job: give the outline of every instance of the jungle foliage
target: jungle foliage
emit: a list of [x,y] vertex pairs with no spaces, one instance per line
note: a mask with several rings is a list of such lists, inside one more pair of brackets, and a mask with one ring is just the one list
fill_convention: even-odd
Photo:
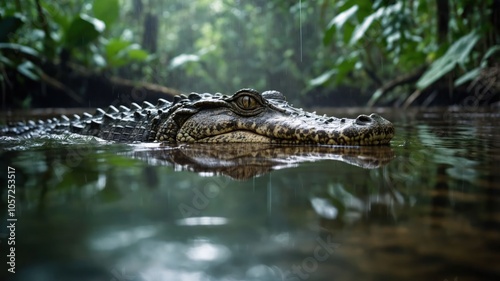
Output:
[[374,103],[385,93],[401,85],[406,86],[405,93],[414,92],[409,98],[400,91],[396,91],[386,99],[404,101],[409,104],[423,91],[430,89],[438,82],[446,82],[449,90],[471,82],[472,86],[479,83],[491,93],[491,88],[499,87],[498,56],[500,49],[500,1],[495,0],[481,1],[462,0],[456,1],[439,0],[431,1],[395,1],[387,0],[365,1],[346,0],[335,2],[335,15],[328,24],[324,38],[325,45],[329,45],[337,52],[341,54],[330,70],[314,80],[312,84],[322,84],[332,80],[336,83],[343,81],[346,75],[351,75],[358,81],[369,78],[378,88],[370,100],[370,104]]
[[11,106],[30,106],[30,102],[46,85],[65,90],[71,95],[82,95],[86,90],[83,84],[73,85],[61,76],[81,67],[104,77],[116,77],[162,85],[186,91],[231,93],[240,88],[250,87],[262,90],[272,88],[285,92],[292,102],[299,102],[311,94],[324,93],[328,95],[348,87],[365,96],[364,100],[372,104],[381,101],[385,104],[409,104],[424,92],[434,91],[438,85],[445,85],[448,90],[462,87],[469,90],[480,81],[485,89],[498,92],[500,41],[500,1],[444,0],[381,0],[369,1],[353,0],[283,1],[198,0],[194,2],[178,0],[68,0],[60,1],[38,0],[13,0],[0,3],[0,84],[3,97],[14,92],[12,84],[40,83],[40,87],[31,87],[15,100]]

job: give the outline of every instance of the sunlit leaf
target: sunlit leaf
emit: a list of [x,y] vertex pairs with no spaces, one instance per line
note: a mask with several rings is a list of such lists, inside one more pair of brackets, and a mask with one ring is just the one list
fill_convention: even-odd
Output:
[[343,12],[334,17],[329,23],[326,30],[323,42],[325,43],[323,44],[329,44],[331,41],[336,31],[337,30],[341,29],[347,21],[355,15],[357,10],[359,6],[355,5]]
[[83,14],[81,14],[73,20],[65,32],[65,42],[66,46],[71,47],[83,47],[87,45],[99,37],[104,30],[105,24],[101,21]]
[[128,56],[131,60],[140,61],[144,61],[148,59],[149,55],[150,54],[146,51],[141,49],[132,49],[128,51]]
[[35,81],[39,81],[39,77],[38,73],[40,70],[30,61],[26,61],[21,64],[17,66],[17,68],[18,72],[31,79]]
[[183,65],[189,62],[196,62],[200,60],[200,58],[198,55],[190,54],[182,54],[173,58],[170,64],[170,68],[173,69]]
[[450,60],[454,60],[460,64],[464,64],[467,60],[472,49],[480,38],[480,36],[474,31],[464,36],[458,40],[450,47],[445,55],[450,57]]
[[376,14],[369,15],[371,16],[366,17],[362,24],[357,26],[350,41],[350,44],[353,45],[360,39],[364,36],[366,32],[371,25],[375,18]]
[[442,57],[434,62],[431,66],[422,76],[418,81],[416,85],[418,89],[425,89],[433,83],[441,78],[452,70],[453,70],[456,65],[456,63],[452,61],[447,60],[446,58]]
[[417,83],[417,88],[421,89],[421,90],[426,88],[436,81],[440,79],[445,75],[455,68],[456,64],[462,64],[466,62],[472,49],[479,39],[479,35],[477,35],[474,31],[457,40],[454,44],[450,46],[445,54],[440,58],[433,62],[429,68],[422,76]]
[[123,50],[131,45],[131,42],[114,38],[112,38],[106,43],[105,50],[106,56],[110,58],[114,56]]
[[14,43],[0,43],[0,50],[2,49],[11,50],[15,52],[20,52],[28,55],[35,56],[39,56],[39,53],[34,49],[30,47]]
[[309,81],[309,85],[312,86],[318,86],[323,84],[329,80],[331,80],[329,79],[339,71],[336,69],[332,69]]
[[119,18],[120,9],[119,0],[95,0],[93,4],[93,12],[96,18],[100,19],[101,20],[105,23],[108,28],[113,23]]
[[338,28],[339,30],[358,10],[358,5],[353,5],[352,7],[345,11],[339,14],[330,21],[327,28],[333,27],[334,26]]
[[149,53],[141,48],[139,44],[132,44],[131,42],[124,40],[113,38],[108,41],[105,48],[106,56],[109,65],[115,67],[123,66],[134,61],[146,61],[149,57]]
[[99,67],[105,67],[106,65],[106,61],[100,54],[96,53],[94,53],[92,57],[93,58],[93,62]]

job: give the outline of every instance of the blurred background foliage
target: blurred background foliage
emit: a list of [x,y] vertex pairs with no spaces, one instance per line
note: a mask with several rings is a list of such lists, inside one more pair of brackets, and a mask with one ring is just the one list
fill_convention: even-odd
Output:
[[369,104],[388,105],[430,104],[446,96],[445,104],[457,103],[467,96],[482,94],[476,99],[487,104],[498,100],[500,77],[499,63],[500,45],[500,1],[444,0],[364,0],[271,1],[211,0],[186,1],[178,0],[66,0],[58,1],[36,0],[13,0],[0,3],[0,81],[3,109],[40,106],[34,98],[41,95],[47,100],[58,99],[46,88],[55,88],[71,96],[81,106],[91,105],[79,96],[99,95],[83,83],[75,83],[75,69],[83,69],[104,79],[114,77],[162,85],[185,92],[216,92],[231,93],[241,88],[250,87],[260,90],[275,89],[284,92],[292,103],[308,105],[320,104],[325,106]]

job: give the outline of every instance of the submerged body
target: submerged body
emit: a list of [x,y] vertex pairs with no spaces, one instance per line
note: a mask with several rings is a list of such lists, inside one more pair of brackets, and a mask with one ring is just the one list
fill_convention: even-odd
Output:
[[58,119],[18,124],[2,128],[1,135],[31,135],[70,132],[85,135],[92,135],[103,139],[124,142],[133,142],[204,143],[246,142],[263,143],[305,144],[354,145],[377,145],[388,144],[394,135],[394,125],[377,114],[361,115],[354,119],[321,116],[295,108],[288,104],[282,94],[276,91],[266,91],[261,94],[253,89],[241,89],[231,96],[193,93],[188,96],[175,96],[173,103],[160,99],[156,105],[144,102],[142,106],[133,103],[131,108],[110,106],[107,111],[98,108],[94,115],[84,114],[71,120],[64,116]]

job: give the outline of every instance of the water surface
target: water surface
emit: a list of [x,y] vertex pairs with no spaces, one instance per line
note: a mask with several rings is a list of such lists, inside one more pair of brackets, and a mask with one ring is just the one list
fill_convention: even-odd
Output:
[[445,112],[437,111],[396,113],[386,116],[396,124],[396,136],[390,147],[328,151],[288,151],[272,149],[256,149],[262,153],[252,157],[224,156],[224,152],[213,148],[211,154],[191,148],[185,148],[181,154],[157,153],[176,149],[154,145],[134,145],[114,144],[87,137],[67,136],[38,138],[34,140],[2,139],[0,161],[4,170],[2,174],[2,258],[7,240],[7,166],[15,168],[16,190],[15,275],[2,269],[2,280],[93,280],[118,281],[141,280],[340,280],[500,280],[500,176],[499,172],[500,146],[499,113],[465,111]]

